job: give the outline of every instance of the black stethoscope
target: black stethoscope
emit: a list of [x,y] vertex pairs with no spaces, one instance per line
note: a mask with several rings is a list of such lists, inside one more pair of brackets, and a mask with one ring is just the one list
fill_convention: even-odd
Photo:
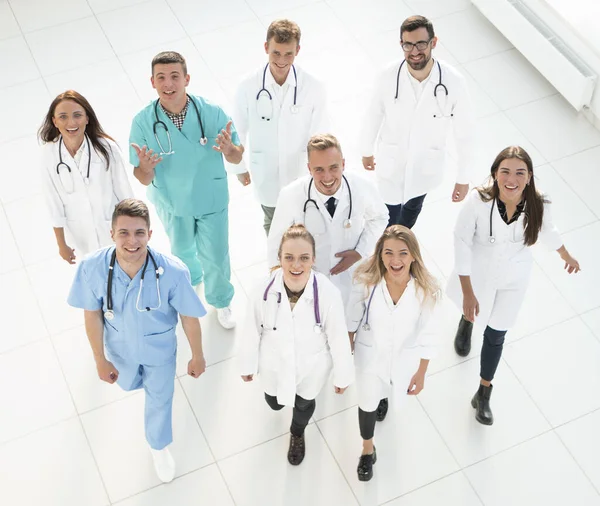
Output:
[[489,224],[489,240],[490,244],[494,244],[496,240],[494,236],[493,235],[493,230],[492,225],[494,208],[496,203],[496,198],[494,198],[493,201],[490,213]]
[[[445,117],[442,109],[439,104],[438,92],[438,88],[442,88],[442,89],[447,100],[448,95],[448,91],[447,87],[443,84],[442,79],[442,72],[440,63],[436,59],[435,63],[437,64],[439,76],[438,82],[434,88],[434,96],[441,114],[440,113],[440,117]],[[399,67],[397,74],[396,91],[394,99],[394,103],[398,100],[399,90],[399,85],[401,69],[406,61],[407,60],[403,60]],[[434,118],[439,117],[435,113],[433,116]],[[452,117],[453,113],[448,116]]]
[[[348,216],[343,223],[343,227],[347,229],[352,227],[351,219],[353,202],[352,197],[350,186],[345,176],[343,174],[342,177],[346,184],[348,190],[349,196],[349,209]],[[315,200],[311,198],[311,189],[313,182],[313,178],[311,178],[308,188],[307,194],[307,198],[304,204],[303,209],[303,213],[306,214],[306,210],[309,203],[311,203],[319,210],[318,204]]]
[[[146,260],[142,271],[138,293],[135,306],[137,311],[142,312],[156,310],[161,307],[161,298],[159,282],[159,276],[164,273],[164,269],[162,267],[158,267],[154,257],[148,247]],[[140,308],[139,303],[143,287],[144,278],[149,261],[152,260],[156,278],[156,287],[158,299],[158,305],[155,307],[150,307]],[[109,321],[114,319],[114,315],[112,295],[112,285],[114,269],[116,258],[116,247],[112,254],[109,269],[107,284],[107,306],[106,304],[107,309],[104,313],[104,317]]]
[[[167,155],[171,155],[175,153],[172,148],[172,142],[170,134],[166,124],[158,118],[158,109],[159,99],[157,99],[154,105],[155,121],[153,124],[153,132],[157,143],[161,152],[158,154],[162,156]],[[196,112],[201,131],[201,136],[199,143],[203,146],[207,145],[208,140],[205,134],[204,127],[198,107],[193,99],[187,94],[186,95],[192,104]],[[160,141],[157,132],[157,126],[162,126],[165,130],[168,142],[168,151],[165,150]]]
[[[262,94],[266,93],[270,103],[271,107],[271,114],[259,114],[260,118],[265,121],[270,121],[272,114],[272,107],[273,109],[272,100],[272,95],[266,87],[266,73],[269,66],[268,62],[264,69],[263,74],[262,83],[262,87],[259,91],[256,96],[257,105]],[[297,86],[298,86],[296,70],[294,65],[292,65],[292,71],[293,71],[295,80],[293,104],[290,108],[291,113],[295,115],[298,111],[297,103]]]
[[[56,171],[58,176],[60,177],[60,170],[61,166],[65,166],[72,179],[72,171],[69,165],[63,161],[62,154],[63,137],[60,135],[59,142],[58,150],[59,158],[59,162],[56,167]],[[92,154],[91,153],[90,141],[87,135],[85,135],[85,139],[87,144],[88,150],[88,156],[87,173],[84,179],[85,184],[89,185],[90,170]]]

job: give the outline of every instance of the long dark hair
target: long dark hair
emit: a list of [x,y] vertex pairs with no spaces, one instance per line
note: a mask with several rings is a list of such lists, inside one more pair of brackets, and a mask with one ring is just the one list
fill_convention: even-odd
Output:
[[38,137],[43,143],[54,142],[59,138],[60,134],[59,130],[54,124],[52,120],[54,116],[56,107],[64,100],[72,100],[84,108],[88,118],[88,124],[85,131],[94,149],[104,158],[108,170],[110,162],[109,151],[109,146],[100,139],[109,139],[115,142],[114,139],[105,132],[100,124],[94,111],[87,99],[77,92],[73,90],[68,90],[58,95],[52,102],[43,123],[38,132]]
[[487,186],[477,187],[478,191],[483,201],[487,202],[493,199],[499,198],[499,188],[496,180],[498,170],[503,161],[510,159],[519,159],[525,163],[530,177],[528,183],[523,192],[523,198],[525,202],[524,215],[524,245],[531,246],[536,243],[543,223],[544,203],[550,203],[544,196],[536,190],[533,169],[533,164],[530,156],[521,146],[509,146],[500,152],[492,164],[490,178]]

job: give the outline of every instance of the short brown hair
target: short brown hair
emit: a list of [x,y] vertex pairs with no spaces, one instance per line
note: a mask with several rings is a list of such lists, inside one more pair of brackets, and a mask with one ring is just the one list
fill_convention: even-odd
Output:
[[160,64],[174,64],[179,63],[183,66],[184,75],[187,75],[187,66],[185,58],[179,53],[172,51],[166,51],[159,53],[153,58],[152,63],[152,75],[154,75],[154,69],[155,65]]
[[334,135],[330,134],[316,134],[311,137],[308,142],[307,147],[307,153],[309,156],[312,151],[322,151],[326,150],[330,148],[336,148],[340,153],[343,157],[341,146],[338,140]]
[[419,15],[415,15],[408,18],[402,23],[400,30],[400,37],[402,41],[403,32],[412,32],[420,28],[426,28],[430,39],[434,39],[435,34],[432,22],[428,18]]
[[285,19],[280,19],[272,22],[269,26],[267,32],[266,40],[267,44],[273,37],[276,43],[287,43],[296,40],[297,44],[300,45],[301,31],[298,25],[293,21]]
[[148,229],[150,229],[150,214],[147,206],[143,201],[133,198],[129,198],[123,200],[116,205],[112,215],[112,219],[111,226],[114,227],[116,221],[119,216],[138,217],[143,218],[145,221]]

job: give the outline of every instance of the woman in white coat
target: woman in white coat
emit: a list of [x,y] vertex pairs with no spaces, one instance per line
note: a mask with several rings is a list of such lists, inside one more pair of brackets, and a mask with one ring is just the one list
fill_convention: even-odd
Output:
[[392,394],[393,406],[398,409],[406,395],[417,395],[424,387],[425,374],[438,342],[439,300],[440,292],[437,280],[431,275],[424,265],[417,240],[413,232],[402,225],[393,225],[387,229],[378,241],[373,256],[358,267],[355,273],[355,283],[347,308],[347,324],[351,343],[354,349],[359,410],[359,424],[363,447],[357,470],[359,481],[369,481],[373,475],[373,465],[376,461],[376,451],[373,440],[379,402]]
[[89,102],[77,91],[69,90],[54,98],[38,134],[44,144],[42,155],[42,174],[43,190],[60,255],[66,261],[71,264],[75,263],[76,253],[81,257],[104,246],[112,244],[110,234],[112,213],[116,204],[122,200],[134,196],[127,177],[120,151],[114,140],[104,132]]
[[549,248],[559,253],[569,273],[580,271],[579,263],[569,254],[551,220],[549,201],[536,190],[531,158],[524,149],[518,146],[510,146],[500,152],[492,165],[489,185],[472,190],[459,215],[455,229],[455,268],[448,285],[448,295],[463,312],[454,343],[456,352],[461,356],[467,356],[471,348],[471,337],[474,320],[485,325],[484,338],[481,354],[480,385],[471,403],[476,412],[476,418],[481,424],[490,425],[494,422],[490,404],[493,378],[500,360],[506,333],[514,325],[528,286],[533,260],[530,247],[539,240]]
[[242,379],[248,383],[258,373],[267,403],[273,410],[279,410],[286,406],[293,406],[288,462],[293,465],[301,464],[305,454],[304,430],[315,410],[315,399],[333,370],[333,381],[335,393],[342,394],[355,377],[350,346],[347,338],[342,299],[339,292],[325,276],[312,270],[315,258],[315,241],[303,225],[293,225],[283,236],[279,251],[280,267],[275,269],[270,278],[261,283],[250,298],[247,316],[246,335],[242,343],[239,356]]

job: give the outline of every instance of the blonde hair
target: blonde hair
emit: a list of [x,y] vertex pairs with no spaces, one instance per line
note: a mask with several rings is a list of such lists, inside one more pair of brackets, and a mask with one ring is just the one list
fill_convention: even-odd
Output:
[[378,284],[384,276],[386,269],[382,259],[382,255],[385,241],[389,239],[401,240],[406,244],[410,253],[414,259],[410,266],[410,274],[414,279],[418,289],[422,291],[425,301],[429,301],[433,303],[437,302],[437,294],[440,289],[438,281],[427,269],[424,264],[417,239],[414,233],[406,227],[399,225],[392,225],[386,229],[377,242],[373,255],[369,258],[357,268],[354,274],[354,280],[369,286],[374,286]]
[[300,43],[301,31],[298,25],[293,21],[286,19],[279,19],[272,22],[269,26],[267,32],[266,41],[267,43],[274,38],[276,43],[284,44],[295,40],[299,46]]
[[311,151],[323,151],[332,148],[336,148],[343,157],[341,146],[337,138],[331,134],[327,133],[325,134],[321,134],[313,135],[309,140],[307,146],[307,154],[310,156]]
[[312,246],[313,259],[316,255],[316,246],[314,238],[306,228],[303,224],[294,224],[287,229],[284,233],[280,242],[278,250],[278,255],[279,264],[271,268],[271,272],[281,267],[281,260],[282,250],[284,243],[290,240],[297,239],[302,239],[306,241]]

